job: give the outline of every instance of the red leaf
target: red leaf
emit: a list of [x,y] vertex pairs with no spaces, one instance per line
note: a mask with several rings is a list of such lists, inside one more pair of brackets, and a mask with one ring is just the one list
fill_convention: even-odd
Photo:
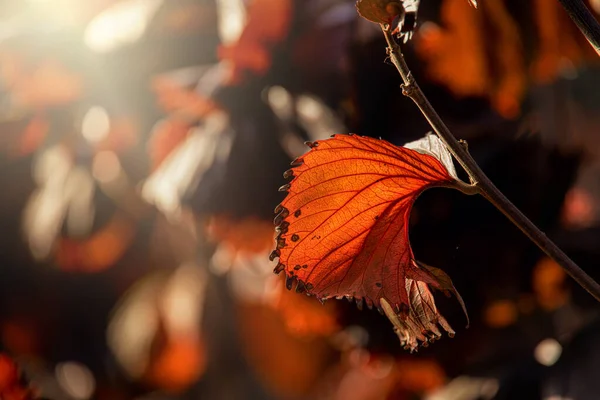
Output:
[[[364,300],[370,308],[373,304],[383,311],[380,299],[384,299],[394,312],[405,318],[414,312],[419,313],[414,293],[407,293],[407,280],[423,282],[441,290],[449,290],[447,282],[441,282],[439,276],[416,264],[409,241],[409,219],[412,205],[420,193],[432,186],[452,186],[455,181],[453,167],[446,168],[436,157],[404,147],[398,147],[382,140],[352,135],[336,135],[330,139],[311,144],[312,151],[293,163],[296,167],[285,174],[294,178],[291,184],[282,187],[290,193],[276,211],[275,223],[278,227],[277,248],[271,256],[281,258],[275,272],[286,271],[289,289],[297,281],[297,291],[305,291],[322,299],[337,297],[355,298],[360,306]],[[422,331],[435,332],[429,325],[439,323],[434,303],[431,315],[414,315]],[[434,137],[429,135],[423,142],[437,146]],[[449,153],[439,157],[450,161]],[[428,291],[425,284],[418,288]]]
[[18,368],[14,361],[10,358],[4,354],[0,354],[0,394],[5,391],[17,385],[18,385],[19,375]]
[[18,366],[11,358],[4,354],[0,354],[0,399],[5,400],[33,400],[38,397],[35,396],[32,389],[26,386],[28,385],[20,379],[20,374]]

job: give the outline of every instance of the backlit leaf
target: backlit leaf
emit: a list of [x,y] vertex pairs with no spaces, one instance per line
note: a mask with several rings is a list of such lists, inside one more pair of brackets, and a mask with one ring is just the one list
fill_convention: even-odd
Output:
[[281,189],[290,192],[283,203],[276,208],[277,246],[271,258],[279,257],[279,263],[274,272],[286,271],[288,290],[296,283],[296,291],[304,291],[321,299],[346,297],[355,299],[360,307],[365,302],[370,308],[374,305],[383,313],[388,307],[402,324],[399,335],[403,343],[414,350],[417,339],[423,341],[427,339],[423,331],[438,337],[437,323],[452,333],[450,327],[438,313],[427,285],[446,291],[455,291],[450,279],[439,270],[426,268],[416,263],[409,241],[409,219],[412,206],[419,194],[429,187],[440,186],[453,186],[457,181],[452,159],[437,137],[431,135],[409,145],[419,151],[404,147],[397,147],[385,141],[353,135],[336,135],[332,138],[310,144],[312,150],[291,164],[296,167],[284,174],[294,180]]

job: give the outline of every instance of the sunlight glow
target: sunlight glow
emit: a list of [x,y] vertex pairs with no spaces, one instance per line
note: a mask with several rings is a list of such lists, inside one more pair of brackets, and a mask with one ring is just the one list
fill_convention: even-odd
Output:
[[35,160],[32,175],[39,187],[31,196],[23,213],[23,226],[31,252],[35,258],[42,259],[49,255],[67,210],[67,205],[64,199],[63,189],[72,165],[69,154],[63,146],[57,145],[46,150]]
[[459,376],[442,388],[425,397],[425,400],[443,400],[466,399],[475,399],[475,398],[488,400],[494,398],[500,388],[498,379],[486,378],[480,378],[464,376]]
[[61,387],[74,399],[79,400],[85,400],[90,398],[94,393],[96,384],[92,372],[84,365],[77,362],[64,362],[66,363],[61,363],[56,366],[56,378]]
[[[336,116],[335,112],[315,96],[307,95],[300,95],[295,99],[288,90],[281,86],[273,86],[267,90],[265,96],[267,102],[277,117],[287,125],[300,124],[307,134],[311,141],[322,140],[333,134],[347,131],[340,119]],[[308,150],[304,143],[305,139],[291,130],[282,133],[281,142],[282,146],[291,157],[295,158],[303,154]]]
[[90,49],[99,53],[106,53],[114,50],[118,47],[136,42],[143,36],[147,28],[148,24],[164,0],[126,0],[118,3],[102,12],[91,21],[86,28],[84,35],[84,39],[85,43]]
[[[229,278],[232,291],[236,297],[250,303],[256,303],[273,304],[279,294],[278,287],[280,281],[277,276],[272,273],[273,268],[268,259],[268,253],[246,254],[238,252],[229,267]],[[220,251],[227,251],[223,245],[219,245]],[[210,264],[214,264],[216,260],[213,258]]]
[[82,167],[75,167],[70,172],[63,189],[63,200],[67,208],[66,223],[68,234],[74,236],[84,236],[89,234],[92,229],[95,213],[95,207],[93,201],[95,186],[92,178],[88,170]]
[[536,347],[534,351],[534,356],[537,362],[545,366],[551,366],[555,364],[559,359],[562,353],[562,347],[559,342],[552,338],[548,338],[541,341]]
[[81,131],[84,138],[91,143],[97,143],[102,141],[108,136],[110,129],[110,119],[106,109],[96,106],[90,108],[83,117]]
[[193,129],[186,140],[174,150],[160,166],[145,182],[142,189],[142,196],[145,200],[154,205],[171,218],[178,219],[181,214],[181,201],[184,195],[200,181],[203,175],[213,164],[217,160],[224,160],[228,157],[232,139],[227,135],[228,119],[224,114],[215,113],[207,118],[203,126]]
[[293,99],[291,95],[284,87],[278,86],[272,86],[267,91],[267,102],[278,117],[283,120],[287,120],[292,118],[294,114],[293,106]]
[[229,44],[237,41],[241,35],[246,24],[246,11],[243,0],[216,0],[219,24],[219,36],[223,44]]
[[201,321],[206,283],[206,277],[204,272],[194,264],[185,264],[177,270],[164,289],[164,296],[162,302],[162,312],[164,316],[167,329],[173,336],[185,335],[196,330]]
[[315,96],[307,95],[300,95],[297,100],[296,104],[296,108],[299,122],[308,133],[311,140],[321,140],[325,139],[331,135],[342,132],[346,132],[347,130],[342,122],[336,115],[333,110],[329,108],[326,104]]
[[150,361],[150,350],[153,339],[159,326],[159,316],[154,306],[154,302],[161,289],[162,275],[153,275],[136,284],[125,296],[117,306],[116,310],[109,324],[107,332],[107,342],[116,359],[131,377],[138,378],[143,374]]

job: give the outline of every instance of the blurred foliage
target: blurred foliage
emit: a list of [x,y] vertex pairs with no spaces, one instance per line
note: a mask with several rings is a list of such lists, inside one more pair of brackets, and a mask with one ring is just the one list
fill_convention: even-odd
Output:
[[[385,44],[375,25],[359,20],[352,0],[9,0],[0,4],[0,188],[0,348],[16,360],[34,392],[51,399],[414,399],[533,399],[554,396],[593,400],[598,342],[597,305],[484,200],[442,190],[427,191],[416,203],[411,218],[411,240],[417,258],[446,270],[465,299],[473,325],[413,356],[402,351],[386,317],[343,302],[318,303],[315,299],[285,290],[268,259],[273,242],[272,212],[283,196],[277,192],[290,161],[305,152],[302,142],[348,131],[383,138],[399,145],[422,136],[430,129],[413,104],[402,96],[396,71],[385,63]],[[404,46],[411,69],[436,108],[457,136],[468,140],[471,153],[506,195],[596,278],[600,217],[598,87],[598,60],[556,1],[484,0],[476,11],[464,0],[422,0],[414,39]],[[440,310],[456,328],[465,324],[459,306],[448,301]],[[0,392],[7,376],[14,382],[12,362],[0,357]]]

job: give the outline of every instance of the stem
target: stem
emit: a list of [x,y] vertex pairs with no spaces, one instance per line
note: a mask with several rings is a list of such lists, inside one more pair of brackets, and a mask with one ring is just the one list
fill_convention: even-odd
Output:
[[600,55],[600,24],[589,10],[582,0],[558,0],[580,30],[599,55]]
[[481,190],[480,186],[473,184],[467,184],[459,180],[451,182],[437,185],[439,187],[444,187],[454,189],[459,191],[466,195],[472,195],[481,194]]
[[484,173],[463,145],[454,137],[430,103],[412,76],[398,44],[395,42],[388,26],[381,25],[385,37],[388,45],[388,53],[391,60],[396,67],[404,82],[403,89],[403,94],[412,99],[419,108],[436,133],[445,144],[449,150],[469,175],[473,186],[477,187],[480,193],[500,211],[533,242],[551,258],[556,262],[579,284],[600,302],[600,285],[588,275],[576,264],[553,242],[538,228],[515,206],[506,198]]

